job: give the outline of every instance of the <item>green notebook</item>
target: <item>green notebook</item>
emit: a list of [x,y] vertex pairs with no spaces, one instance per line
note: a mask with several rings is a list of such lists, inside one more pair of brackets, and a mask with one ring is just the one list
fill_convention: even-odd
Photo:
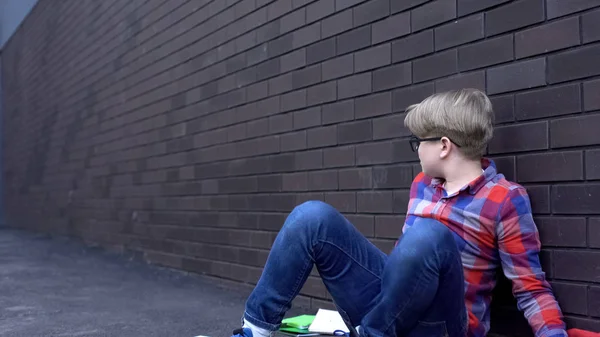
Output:
[[282,324],[280,328],[281,331],[291,332],[298,333],[309,333],[308,328],[312,323],[316,315],[302,315],[288,318],[282,320]]

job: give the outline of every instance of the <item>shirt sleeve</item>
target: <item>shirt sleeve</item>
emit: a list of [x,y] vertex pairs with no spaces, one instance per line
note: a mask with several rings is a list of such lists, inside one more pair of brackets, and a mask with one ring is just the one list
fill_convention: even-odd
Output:
[[512,283],[512,290],[519,308],[524,314],[536,337],[561,336],[567,336],[561,310],[554,296],[550,285],[546,279],[540,263],[539,254],[541,247],[538,230],[533,220],[529,198],[524,188],[520,187],[510,191],[499,212],[496,231],[497,231],[499,254],[504,274]]

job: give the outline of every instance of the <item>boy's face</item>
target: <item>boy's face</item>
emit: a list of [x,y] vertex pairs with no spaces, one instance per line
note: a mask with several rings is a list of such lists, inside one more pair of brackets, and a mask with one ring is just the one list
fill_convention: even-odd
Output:
[[423,172],[427,175],[431,177],[439,178],[443,178],[442,169],[442,157],[443,145],[441,141],[424,141],[420,143],[418,149],[418,154]]

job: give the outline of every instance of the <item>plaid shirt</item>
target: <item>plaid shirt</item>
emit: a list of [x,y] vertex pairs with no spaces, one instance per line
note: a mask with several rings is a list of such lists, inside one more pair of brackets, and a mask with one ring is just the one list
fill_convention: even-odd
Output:
[[537,337],[560,336],[567,336],[562,318],[562,313],[542,270],[539,259],[540,243],[537,228],[532,217],[530,203],[526,190],[520,185],[507,181],[502,174],[497,173],[495,165],[490,159],[482,159],[482,166],[485,171],[482,175],[453,195],[448,195],[442,186],[442,181],[428,177],[421,173],[414,180],[411,187],[408,213],[403,231],[411,227],[416,217],[424,217],[433,218],[441,222],[454,232],[461,255],[465,277],[465,298],[469,319],[468,337],[484,337],[488,331],[490,326],[490,307],[492,291],[496,283],[496,271],[501,266],[506,277],[512,281],[513,292],[521,309]]

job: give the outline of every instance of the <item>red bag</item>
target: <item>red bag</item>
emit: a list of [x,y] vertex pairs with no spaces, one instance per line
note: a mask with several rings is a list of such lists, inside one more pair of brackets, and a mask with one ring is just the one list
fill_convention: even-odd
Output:
[[569,337],[600,337],[600,333],[590,332],[592,331],[587,331],[579,329],[569,329],[567,332]]

